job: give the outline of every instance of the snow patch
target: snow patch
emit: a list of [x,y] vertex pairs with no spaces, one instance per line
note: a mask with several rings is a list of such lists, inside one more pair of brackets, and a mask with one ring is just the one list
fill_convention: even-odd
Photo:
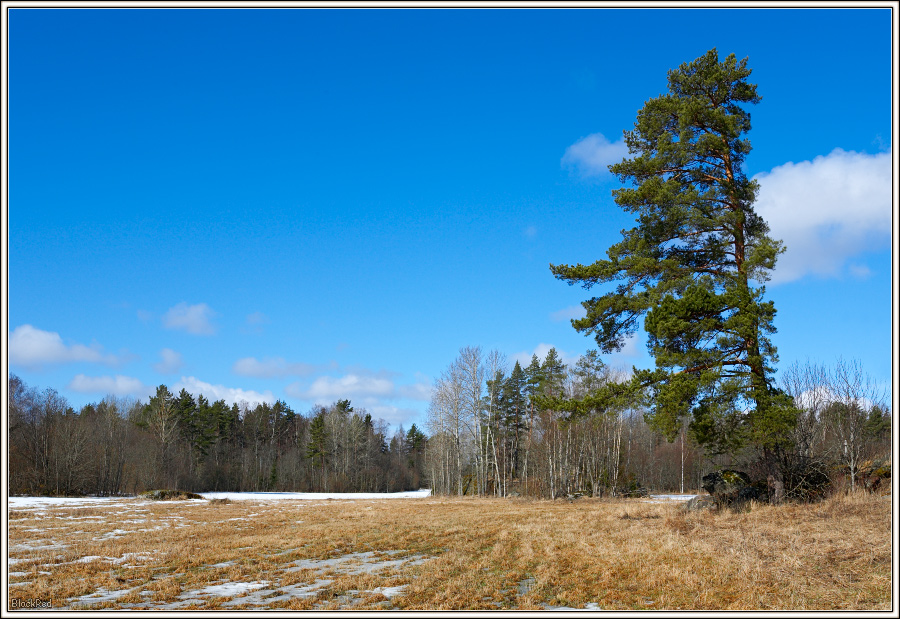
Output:
[[191,592],[190,594],[182,594],[182,597],[188,595],[192,596],[197,595],[202,595],[220,597],[232,597],[258,589],[266,587],[270,581],[261,581],[259,582],[251,582],[247,583],[239,582],[230,582],[217,585],[211,585],[199,590]]
[[9,498],[8,509],[28,509],[54,507],[72,507],[91,504],[108,504],[120,500],[125,497],[46,497],[24,496],[13,496]]
[[430,488],[415,491],[388,493],[306,493],[284,492],[212,492],[200,494],[206,499],[228,499],[233,501],[242,500],[274,501],[283,500],[361,500],[384,499],[408,499],[423,498],[431,496]]
[[407,586],[408,585],[399,585],[401,586],[387,587],[378,587],[372,591],[375,593],[379,593],[383,595],[389,599],[396,596],[403,595]]
[[68,604],[70,605],[82,603],[97,604],[105,602],[114,601],[130,592],[132,589],[116,590],[108,590],[101,587],[93,593],[70,599]]
[[699,495],[691,494],[658,494],[654,495],[651,495],[642,502],[656,503],[677,502],[685,502]]
[[[377,572],[386,569],[417,565],[424,563],[430,558],[423,555],[414,555],[406,558],[394,560],[384,560],[376,556],[374,552],[357,552],[330,559],[302,559],[294,562],[293,566],[286,569],[285,572],[294,572],[304,570],[310,570],[323,571],[332,569],[350,575],[354,575]],[[403,551],[388,551],[382,554],[392,555]]]

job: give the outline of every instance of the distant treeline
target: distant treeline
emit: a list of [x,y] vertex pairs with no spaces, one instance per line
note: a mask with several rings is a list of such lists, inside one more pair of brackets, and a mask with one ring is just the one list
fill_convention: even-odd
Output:
[[131,494],[154,488],[174,488],[193,491],[274,491],[391,492],[417,489],[426,485],[423,472],[426,437],[414,424],[407,432],[401,428],[389,436],[387,423],[353,407],[349,400],[340,400],[329,407],[315,406],[306,415],[296,413],[285,402],[227,405],[222,399],[211,403],[201,395],[195,398],[184,390],[175,396],[162,384],[148,402],[112,396],[75,410],[54,390],[29,387],[14,374],[9,379],[9,490],[10,494],[103,495]]
[[720,454],[701,447],[696,435],[703,429],[688,416],[667,436],[651,425],[645,395],[628,389],[626,376],[607,367],[593,350],[566,366],[554,348],[525,367],[516,362],[511,369],[502,355],[467,346],[435,382],[428,412],[428,437],[416,425],[389,434],[388,424],[343,400],[299,414],[282,401],[254,405],[213,402],[182,390],[176,397],[162,384],[148,401],[110,396],[75,411],[55,390],[31,388],[13,374],[9,382],[9,490],[11,494],[114,495],[165,487],[194,491],[394,492],[428,487],[438,494],[559,496],[620,494],[646,488],[663,491],[698,491],[703,475],[725,466],[739,468],[761,480],[773,475],[790,495],[800,498],[836,485],[854,488],[873,462],[891,462],[891,412],[882,391],[857,363],[839,361],[832,369],[812,364],[789,366],[778,383],[793,402],[790,433],[773,448],[754,445]]

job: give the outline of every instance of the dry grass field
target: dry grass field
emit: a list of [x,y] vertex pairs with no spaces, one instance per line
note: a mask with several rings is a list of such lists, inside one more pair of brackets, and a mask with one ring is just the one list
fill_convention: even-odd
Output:
[[9,608],[25,599],[51,600],[53,608],[158,609],[519,609],[576,608],[626,610],[706,609],[891,610],[891,495],[839,496],[813,505],[753,505],[745,512],[683,512],[677,505],[629,500],[591,499],[560,501],[430,498],[409,500],[249,501],[153,501],[129,499],[77,506],[26,508],[9,511]]

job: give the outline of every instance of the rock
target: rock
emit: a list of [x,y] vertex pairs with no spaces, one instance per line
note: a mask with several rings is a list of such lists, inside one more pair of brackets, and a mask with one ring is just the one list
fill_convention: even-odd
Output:
[[751,484],[749,476],[741,471],[726,469],[705,475],[702,479],[703,487],[715,500],[719,506],[729,506],[738,505],[753,500],[768,499],[767,493]]
[[742,488],[750,485],[750,478],[745,472],[728,469],[723,469],[703,476],[702,481],[703,488],[713,496],[720,495],[736,495],[738,491]]
[[716,509],[718,505],[714,497],[710,495],[698,495],[684,503],[681,507],[684,511],[698,511],[706,509]]

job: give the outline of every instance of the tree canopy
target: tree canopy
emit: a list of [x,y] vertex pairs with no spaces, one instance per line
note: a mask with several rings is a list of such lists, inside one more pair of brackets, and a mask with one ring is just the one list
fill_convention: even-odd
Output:
[[668,92],[647,101],[638,114],[633,130],[623,133],[630,157],[608,168],[625,186],[612,192],[617,205],[636,216],[636,227],[623,231],[623,239],[608,249],[607,257],[588,265],[549,265],[555,278],[589,289],[597,285],[619,282],[615,289],[582,302],[587,316],[571,322],[578,331],[594,336],[602,353],[617,351],[637,330],[642,316],[655,369],[635,371],[635,384],[649,391],[651,406],[648,420],[670,438],[676,436],[682,417],[692,416],[693,435],[713,452],[731,451],[749,442],[776,440],[791,426],[791,408],[772,386],[776,350],[769,338],[774,331],[775,304],[764,299],[765,286],[783,245],[770,237],[768,225],[753,209],[758,186],[744,172],[744,161],[752,147],[746,136],[752,126],[746,107],[761,101],[745,59],[738,61],[733,54],[721,61],[716,48],[668,73]]

